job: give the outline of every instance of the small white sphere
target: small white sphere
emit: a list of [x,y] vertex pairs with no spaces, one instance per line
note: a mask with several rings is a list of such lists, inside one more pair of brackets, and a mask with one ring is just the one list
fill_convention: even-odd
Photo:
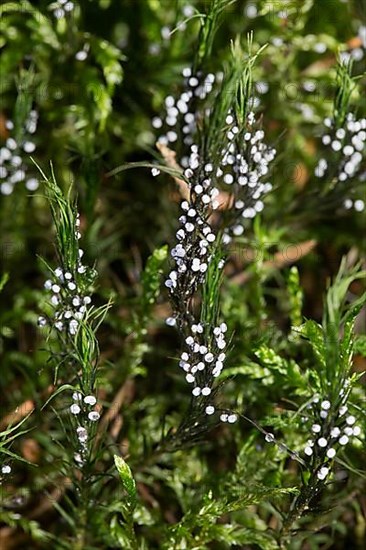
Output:
[[78,415],[81,411],[81,410],[80,406],[75,403],[70,406],[70,412],[75,415]]
[[334,448],[329,448],[331,449],[328,449],[327,453],[327,457],[331,459],[335,458],[336,452]]
[[94,395],[89,395],[84,398],[84,402],[89,405],[93,406],[95,405],[97,401]]

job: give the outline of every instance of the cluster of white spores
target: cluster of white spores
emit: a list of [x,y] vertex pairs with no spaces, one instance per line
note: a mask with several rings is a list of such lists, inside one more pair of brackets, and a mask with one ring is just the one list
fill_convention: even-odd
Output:
[[[191,334],[185,338],[185,348],[181,355],[179,363],[180,368],[185,372],[185,378],[188,383],[193,386],[192,394],[196,399],[205,399],[205,413],[210,416],[215,413],[215,407],[210,403],[206,403],[208,397],[211,395],[214,381],[221,373],[224,367],[224,363],[226,356],[225,351],[227,344],[225,337],[227,330],[227,325],[223,323],[213,329],[206,327],[201,323],[191,325]],[[224,422],[232,423],[236,421],[236,415],[230,414],[221,414],[220,419]],[[208,331],[213,333],[208,335]]]
[[[83,255],[83,250],[79,248],[78,253],[79,258],[77,264],[74,274],[60,267],[56,268],[53,274],[53,279],[47,279],[44,285],[46,290],[52,293],[50,300],[53,310],[53,318],[48,321],[43,315],[38,318],[38,326],[45,327],[50,323],[59,331],[65,331],[73,336],[77,333],[80,321],[83,319],[92,300],[90,296],[84,295],[78,284],[78,280],[80,280],[87,271],[87,267],[83,265],[81,259]],[[77,238],[81,237],[80,232],[77,230],[76,234]],[[79,216],[76,221],[78,227],[80,223]]]
[[212,246],[217,238],[208,220],[209,213],[220,205],[217,200],[220,191],[211,185],[211,178],[207,177],[199,178],[200,161],[197,146],[192,144],[188,167],[184,173],[191,190],[191,200],[184,200],[181,204],[182,214],[179,218],[180,227],[176,233],[177,243],[171,250],[171,255],[175,263],[175,267],[170,273],[165,283],[172,293],[189,293],[203,281],[211,259]]
[[312,411],[312,423],[310,429],[312,433],[312,438],[307,441],[304,450],[305,455],[309,458],[315,456],[322,462],[317,471],[317,476],[319,480],[325,480],[331,470],[331,462],[335,457],[340,448],[344,448],[349,442],[351,438],[360,436],[361,432],[361,428],[355,424],[357,419],[352,415],[348,413],[348,408],[346,404],[341,405],[336,411],[333,411],[332,403],[327,399],[321,400],[319,396],[315,396],[309,406]]
[[269,165],[275,158],[276,150],[264,142],[265,132],[261,129],[256,127],[255,113],[249,112],[247,119],[247,129],[241,133],[233,115],[229,112],[226,118],[226,143],[221,152],[222,156],[220,165],[215,175],[232,188],[235,197],[233,207],[236,214],[234,223],[224,234],[224,243],[230,243],[231,235],[238,236],[242,235],[244,231],[244,220],[252,219],[264,209],[263,196],[272,189],[272,184],[265,180],[269,172]]
[[28,169],[27,156],[35,152],[36,146],[31,136],[36,132],[38,119],[38,114],[36,110],[31,110],[23,128],[22,134],[22,138],[17,140],[11,135],[14,130],[14,123],[9,119],[5,125],[10,135],[6,140],[5,144],[0,149],[0,191],[2,195],[11,195],[15,187],[18,183],[25,182],[26,189],[30,191],[34,191],[38,188],[39,184],[38,180],[34,177],[27,176]]
[[60,19],[65,18],[66,14],[70,14],[74,9],[75,5],[74,2],[67,0],[57,0],[57,2],[53,2],[51,6],[52,12],[56,19]]
[[[349,113],[346,118],[344,127],[336,129],[334,120],[330,118],[324,119],[324,125],[330,131],[322,136],[322,144],[331,149],[334,156],[334,161],[331,165],[324,157],[320,159],[315,170],[315,174],[318,178],[331,177],[336,177],[339,182],[345,182],[353,178],[358,178],[362,180],[366,178],[365,168],[361,168],[365,158],[366,128],[366,118],[356,120],[354,113]],[[353,205],[358,212],[364,210],[364,203],[361,199],[354,201],[350,199],[346,199],[345,206],[349,210]]]
[[81,466],[85,463],[88,451],[88,443],[90,436],[90,426],[100,419],[100,414],[98,410],[96,410],[97,400],[94,395],[83,396],[80,392],[73,392],[73,402],[69,409],[71,413],[77,420],[76,434],[79,446],[78,451],[74,454],[74,458],[78,465]]
[[[184,145],[188,146],[193,145],[197,128],[197,120],[201,113],[201,106],[196,105],[199,100],[204,100],[212,91],[216,79],[215,75],[211,73],[205,76],[200,72],[194,75],[190,67],[185,67],[182,72],[184,79],[184,90],[176,100],[171,94],[165,98],[165,105],[166,115],[164,118],[154,117],[152,121],[152,126],[156,129],[166,128],[166,132],[158,138],[158,143],[165,145],[170,145],[176,143],[181,136]],[[182,166],[188,166],[188,157],[182,157],[181,162]]]

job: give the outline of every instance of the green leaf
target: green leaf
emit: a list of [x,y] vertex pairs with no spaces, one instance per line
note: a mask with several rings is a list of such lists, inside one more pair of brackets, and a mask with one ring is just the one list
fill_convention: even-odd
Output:
[[4,273],[1,277],[0,282],[0,292],[1,292],[8,281],[9,279],[9,275],[8,273]]
[[217,325],[220,311],[220,289],[223,277],[223,272],[219,265],[223,258],[223,252],[219,242],[213,252],[212,257],[207,270],[203,287],[202,292],[201,321],[206,327],[215,326]]
[[291,324],[294,326],[300,326],[302,323],[302,312],[303,296],[303,292],[300,285],[300,281],[298,269],[295,265],[290,270],[288,277],[287,288],[290,300],[290,312]]
[[26,422],[31,415],[33,411],[31,411],[19,422],[15,425],[9,427],[1,432],[0,433],[0,456],[2,454],[10,457],[22,462],[32,465],[35,465],[30,462],[9,450],[7,447],[9,445],[17,438],[22,436],[30,431],[30,429],[24,430],[19,430],[20,426]]
[[202,65],[210,54],[211,52],[215,35],[219,27],[221,17],[225,9],[228,9],[230,5],[234,4],[237,0],[213,0],[209,3],[209,7],[205,15],[202,14],[202,22],[198,42],[198,47],[196,50],[196,56],[194,64],[194,72],[196,72]]
[[324,336],[322,326],[312,320],[307,320],[303,325],[298,328],[294,327],[294,331],[309,340],[311,346],[318,362],[320,366],[325,368],[326,362],[326,348],[324,340]]
[[[23,458],[15,453],[14,453],[8,449],[4,448],[5,447],[0,446],[0,455],[2,454],[14,459],[32,466],[36,466],[37,467],[38,466],[34,464]],[[27,432],[22,432],[18,435],[20,436],[24,433],[26,433]]]
[[141,300],[144,314],[147,314],[156,300],[158,296],[160,288],[160,279],[163,272],[163,266],[168,256],[168,248],[166,245],[155,250],[148,259],[141,279],[142,281],[142,295]]
[[179,171],[168,167],[163,165],[146,162],[133,162],[119,166],[107,173],[107,178],[118,174],[119,173],[129,169],[140,168],[149,168],[154,169],[152,168],[158,169],[162,172],[164,172],[174,177],[184,180],[183,174]]
[[349,112],[349,104],[355,85],[352,75],[352,69],[353,61],[351,57],[350,61],[338,60],[337,75],[337,89],[334,102],[334,117],[337,127],[343,127],[344,122],[347,112]]
[[137,499],[137,495],[136,484],[134,479],[130,468],[123,458],[117,455],[114,455],[114,459],[115,465],[120,477],[123,487],[127,493],[128,499],[127,503],[128,503],[129,508],[134,509],[136,505]]
[[73,274],[79,259],[78,253],[79,249],[78,239],[76,235],[77,229],[76,221],[77,217],[76,203],[70,199],[71,187],[67,196],[63,193],[62,189],[58,186],[53,169],[53,166],[51,162],[51,178],[47,177],[38,164],[32,159],[38,169],[43,177],[50,206],[53,220],[55,226],[57,238],[57,247],[62,266]]
[[366,335],[358,335],[355,337],[354,348],[354,352],[363,356],[364,357],[366,357]]
[[274,350],[263,344],[259,349],[255,351],[255,354],[265,367],[282,375],[296,388],[300,388],[307,384],[307,377],[301,371],[299,366],[294,360],[283,358],[277,354]]
[[117,516],[113,516],[110,522],[110,526],[111,534],[116,543],[120,545],[119,548],[131,549],[131,542],[129,533],[128,526],[121,524]]
[[119,49],[114,46],[105,40],[96,39],[93,36],[91,43],[93,52],[97,61],[102,68],[104,76],[108,86],[109,91],[112,93],[115,86],[122,82],[123,73],[120,60],[124,59]]
[[63,392],[67,390],[71,390],[74,391],[78,388],[76,388],[72,385],[68,384],[63,384],[63,385],[56,389],[47,400],[42,407],[41,410],[44,410],[51,401],[56,397]]

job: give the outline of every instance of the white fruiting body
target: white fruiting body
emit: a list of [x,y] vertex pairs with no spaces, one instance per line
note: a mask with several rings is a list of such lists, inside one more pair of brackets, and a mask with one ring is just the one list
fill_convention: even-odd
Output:
[[65,17],[73,11],[75,6],[73,2],[68,0],[59,0],[56,2],[51,4],[50,9],[52,10],[53,14],[56,19],[61,19]]
[[250,112],[247,117],[247,127],[244,132],[240,132],[233,115],[230,111],[226,119],[227,126],[226,135],[227,141],[221,152],[221,161],[216,174],[225,184],[229,185],[235,199],[233,203],[233,222],[225,232],[224,243],[229,243],[233,236],[239,236],[243,234],[245,227],[245,220],[253,218],[264,209],[263,196],[272,189],[272,184],[266,180],[269,173],[269,168],[276,155],[276,150],[263,143],[265,135],[263,130],[255,126],[256,121],[254,112]]
[[35,191],[38,187],[39,183],[36,178],[28,175],[29,169],[29,164],[28,159],[29,155],[34,153],[36,146],[33,140],[32,135],[36,132],[38,119],[38,114],[36,110],[31,110],[22,130],[22,137],[18,142],[12,136],[14,128],[13,122],[9,119],[6,123],[6,128],[10,134],[5,143],[0,149],[0,193],[3,195],[11,195],[14,189],[17,184],[24,183],[27,191]]
[[347,414],[348,408],[345,402],[345,394],[343,398],[343,403],[337,405],[332,403],[330,399],[326,399],[320,400],[319,396],[315,396],[312,401],[308,406],[311,418],[304,417],[305,426],[311,420],[314,422],[309,427],[314,438],[307,441],[304,450],[305,455],[313,462],[314,466],[318,468],[317,473],[317,478],[323,482],[330,474],[332,462],[340,449],[349,443],[352,437],[358,437],[361,433],[361,429],[357,426],[355,426],[356,418],[352,415]]
[[[334,119],[328,118],[324,119],[324,126],[327,132],[322,137],[322,142],[325,148],[326,156],[332,160],[329,162],[323,157],[319,159],[318,163],[315,169],[315,176],[321,179],[327,178],[333,180],[339,185],[343,184],[353,179],[358,179],[362,181],[366,180],[366,174],[364,166],[366,146],[366,118],[357,119],[353,113],[347,113],[343,128],[337,128]],[[353,207],[356,211],[360,212],[364,210],[365,204],[364,200],[360,199],[355,200],[348,198],[344,202],[344,206],[347,210]]]
[[77,443],[77,449],[74,454],[74,458],[79,467],[82,467],[86,462],[89,451],[88,443],[94,431],[93,425],[99,420],[100,416],[99,410],[91,409],[97,405],[97,400],[95,396],[91,395],[84,396],[79,392],[74,392],[72,396],[74,402],[71,405],[69,409],[75,420],[74,426]]
[[[86,315],[91,301],[91,297],[85,294],[81,288],[80,284],[88,269],[82,264],[81,259],[83,255],[83,251],[78,248],[78,260],[73,273],[59,267],[54,270],[52,279],[48,279],[44,284],[44,288],[51,293],[50,302],[53,312],[48,321],[43,315],[38,318],[38,326],[43,328],[49,324],[60,332],[66,332],[72,336],[76,335],[79,327],[80,322]],[[78,228],[80,221],[77,216],[75,234],[78,240],[81,236]]]

